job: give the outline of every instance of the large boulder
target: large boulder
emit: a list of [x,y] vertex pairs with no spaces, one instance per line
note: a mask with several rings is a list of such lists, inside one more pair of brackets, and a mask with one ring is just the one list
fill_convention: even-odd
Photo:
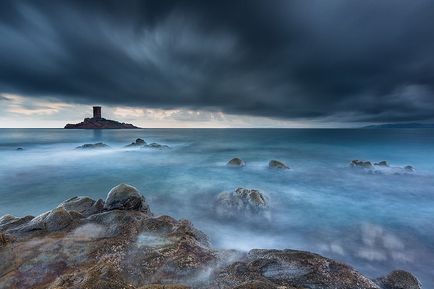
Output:
[[223,192],[218,195],[215,203],[216,213],[222,217],[229,217],[240,216],[240,214],[251,214],[255,215],[259,214],[263,214],[267,211],[268,207],[268,202],[266,197],[262,193],[254,189],[238,188],[234,191],[229,193],[227,192]]
[[104,209],[109,210],[116,210],[114,209],[123,210],[136,210],[141,211],[145,213],[150,213],[149,205],[147,204],[145,199],[138,190],[134,187],[130,185],[124,184],[119,184],[110,190],[108,194],[105,202]]
[[104,207],[104,201],[100,199],[96,201],[88,197],[82,196],[76,196],[74,197],[69,199],[61,203],[58,207],[62,207],[69,212],[71,211],[75,211],[81,214],[86,217],[103,211]]
[[391,272],[391,273],[384,277],[379,278],[376,280],[382,289],[422,289],[422,286],[418,279],[412,274],[406,271],[400,270],[396,270]]
[[269,168],[276,169],[289,169],[289,167],[284,163],[280,161],[276,160],[271,160],[269,163]]
[[237,157],[232,159],[227,163],[228,166],[235,167],[244,167],[246,165],[245,161]]

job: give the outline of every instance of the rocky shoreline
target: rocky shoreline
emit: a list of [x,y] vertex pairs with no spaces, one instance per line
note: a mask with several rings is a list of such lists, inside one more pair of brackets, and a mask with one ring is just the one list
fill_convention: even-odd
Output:
[[[406,271],[396,271],[372,281],[347,265],[313,253],[293,250],[265,250],[255,249],[246,253],[233,250],[217,250],[212,248],[206,235],[195,227],[187,220],[176,220],[169,216],[155,216],[141,193],[132,186],[121,184],[112,189],[105,200],[96,200],[86,197],[75,197],[61,203],[57,208],[36,217],[30,216],[19,218],[9,215],[0,218],[0,288],[30,288],[71,289],[76,288],[103,289],[185,288],[257,288],[318,289],[418,289],[422,287],[416,277]],[[237,202],[244,201],[245,196],[262,204],[265,200],[256,191],[239,189],[235,195]]]

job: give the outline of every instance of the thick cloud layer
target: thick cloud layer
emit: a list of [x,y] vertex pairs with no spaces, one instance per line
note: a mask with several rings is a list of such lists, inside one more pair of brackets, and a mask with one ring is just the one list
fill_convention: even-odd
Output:
[[402,1],[398,0],[371,0],[287,1],[283,0],[261,1],[137,1],[0,1],[0,93],[12,93],[41,98],[53,97],[66,102],[110,104],[159,108],[183,108],[222,111],[228,113],[267,116],[290,119],[302,118],[360,122],[425,121],[434,120],[434,2],[429,0]]

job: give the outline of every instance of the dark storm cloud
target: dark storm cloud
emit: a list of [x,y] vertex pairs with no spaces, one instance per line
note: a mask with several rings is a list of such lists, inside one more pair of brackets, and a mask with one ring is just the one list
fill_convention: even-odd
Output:
[[428,0],[400,1],[395,0],[373,1],[332,0],[328,1],[153,1],[0,1],[0,93],[16,93],[36,97],[54,97],[70,102],[133,105],[164,108],[183,107],[216,110],[233,113],[289,118],[325,118],[335,121],[388,121],[433,120],[434,114],[434,2]]

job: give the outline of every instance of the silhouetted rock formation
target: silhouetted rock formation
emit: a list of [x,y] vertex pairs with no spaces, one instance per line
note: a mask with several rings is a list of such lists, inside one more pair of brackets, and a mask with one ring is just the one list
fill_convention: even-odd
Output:
[[119,121],[109,120],[101,117],[101,107],[93,107],[93,118],[85,118],[84,121],[76,124],[68,124],[63,128],[68,129],[136,129],[140,128],[131,124],[118,122]]

